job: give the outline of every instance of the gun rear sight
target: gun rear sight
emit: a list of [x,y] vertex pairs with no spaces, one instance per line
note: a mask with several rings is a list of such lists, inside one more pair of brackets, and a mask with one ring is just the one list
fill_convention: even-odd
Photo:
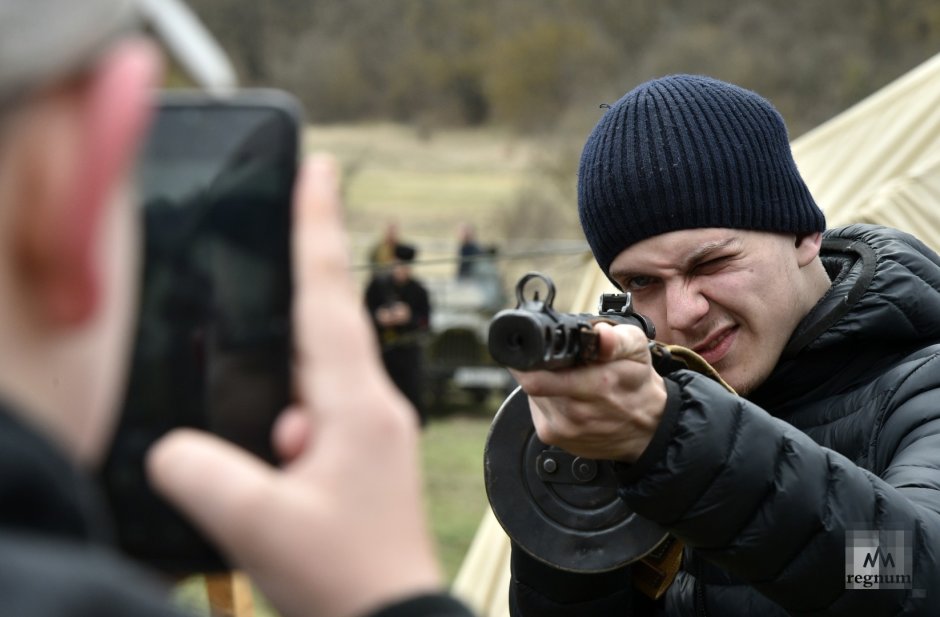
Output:
[[[651,340],[655,335],[655,328],[647,318],[633,311],[630,294],[602,294],[597,314],[583,313],[560,313],[554,310],[555,285],[551,278],[538,272],[530,272],[520,278],[516,286],[517,307],[497,312],[490,324],[488,342],[490,353],[494,360],[505,366],[519,370],[553,370],[590,362],[597,358],[598,350],[598,338],[592,327],[599,321],[637,325]],[[533,281],[540,281],[547,288],[545,300],[540,299],[537,286],[531,286],[534,290],[530,298],[526,296],[526,290]]]

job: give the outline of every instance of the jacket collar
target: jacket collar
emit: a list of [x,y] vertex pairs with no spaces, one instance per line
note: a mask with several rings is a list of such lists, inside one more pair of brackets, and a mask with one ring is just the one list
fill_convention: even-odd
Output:
[[107,541],[110,537],[109,525],[96,487],[47,440],[22,422],[10,408],[0,402],[0,505],[0,530],[7,532],[23,532],[93,541]]
[[874,251],[867,243],[843,238],[824,238],[821,249],[821,258],[833,284],[796,328],[782,354],[782,360],[790,359],[816,340],[850,311],[859,299],[869,288],[875,273],[876,259]]
[[769,409],[849,389],[869,379],[877,367],[890,365],[899,357],[940,340],[940,256],[909,234],[885,227],[858,224],[826,231],[820,256],[832,280],[832,286],[795,329],[773,374],[747,398]]

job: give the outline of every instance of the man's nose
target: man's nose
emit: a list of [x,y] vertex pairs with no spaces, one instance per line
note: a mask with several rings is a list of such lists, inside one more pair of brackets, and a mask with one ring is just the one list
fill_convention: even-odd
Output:
[[697,285],[686,281],[673,281],[666,284],[666,303],[667,325],[671,330],[684,332],[695,327],[707,314],[709,310],[709,301]]

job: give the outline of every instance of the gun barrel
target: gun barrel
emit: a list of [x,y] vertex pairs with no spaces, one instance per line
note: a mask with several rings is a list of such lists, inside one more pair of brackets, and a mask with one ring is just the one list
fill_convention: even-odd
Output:
[[559,369],[589,361],[596,356],[596,336],[589,322],[571,315],[557,314],[553,318],[544,314],[518,309],[511,309],[499,312],[491,321],[488,337],[489,351],[494,360],[502,365],[522,371]]
[[[533,272],[522,277],[516,286],[517,308],[499,311],[489,323],[488,346],[491,357],[501,365],[522,371],[543,370],[555,370],[596,360],[598,352],[598,337],[593,328],[594,323],[601,320],[613,323],[631,324],[641,328],[650,340],[656,335],[653,325],[646,317],[632,311],[630,294],[604,294],[601,298],[599,315],[556,312],[552,307],[555,291],[554,283],[547,276]],[[525,298],[526,285],[539,279],[547,288],[546,300],[541,301],[537,291],[532,298]]]

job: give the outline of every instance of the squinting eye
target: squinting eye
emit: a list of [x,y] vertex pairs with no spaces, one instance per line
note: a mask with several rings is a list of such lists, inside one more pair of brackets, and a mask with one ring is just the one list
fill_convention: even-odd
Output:
[[728,257],[718,257],[699,264],[694,269],[697,274],[708,274],[719,271],[728,261]]

